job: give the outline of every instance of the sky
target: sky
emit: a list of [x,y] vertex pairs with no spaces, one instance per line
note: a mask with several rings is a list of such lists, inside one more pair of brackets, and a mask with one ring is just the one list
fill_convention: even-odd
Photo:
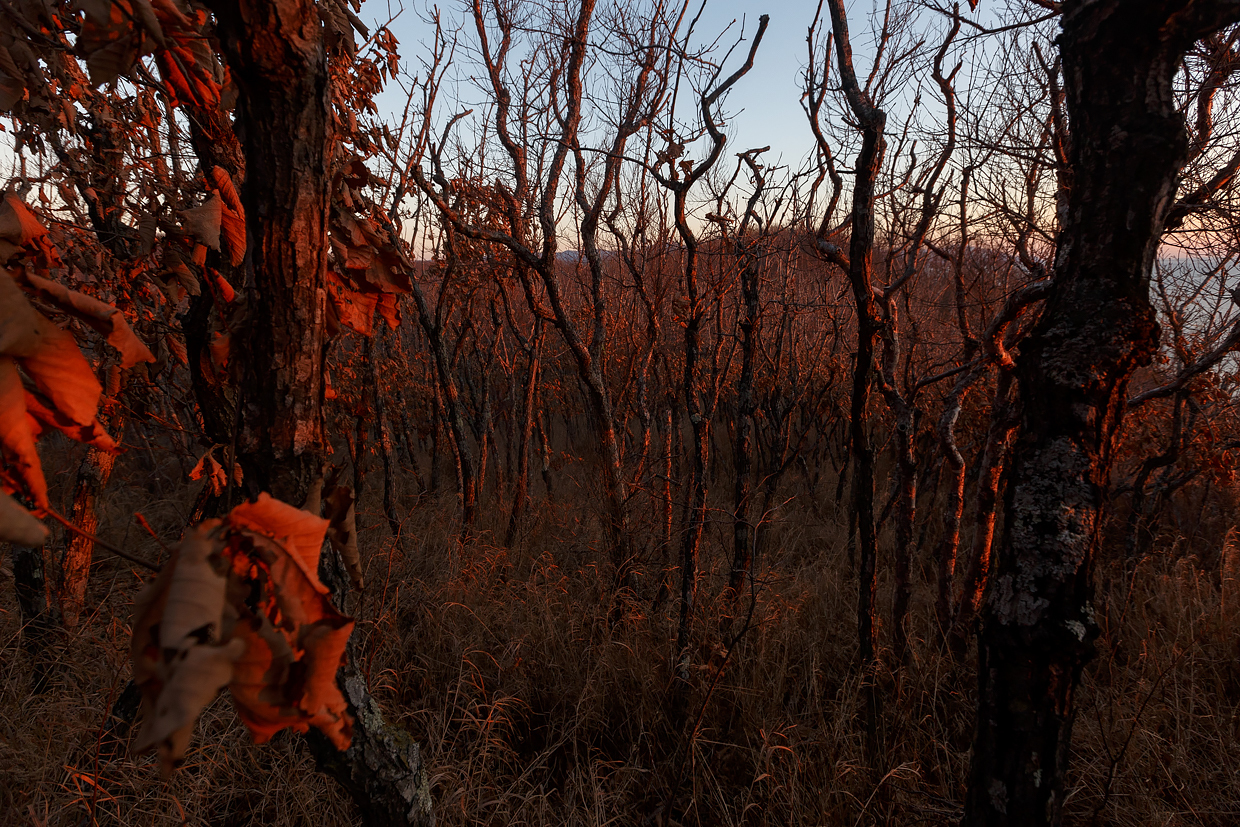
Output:
[[[782,154],[784,163],[795,167],[812,147],[812,137],[800,105],[800,73],[806,60],[806,33],[817,6],[816,0],[709,0],[695,32],[711,39],[732,25],[725,42],[731,44],[744,26],[746,40],[728,62],[728,73],[741,64],[761,14],[770,14],[770,23],[751,72],[736,85],[724,109],[729,116],[729,149],[736,151],[771,144],[770,162]],[[433,32],[409,6],[399,15],[390,27],[400,43],[400,52],[405,65],[413,67],[419,54],[429,54],[429,45]],[[371,0],[363,6],[363,18],[385,20],[398,9],[382,0]],[[452,0],[442,2],[445,23],[466,24]],[[854,12],[858,30],[865,29],[861,10],[868,11],[870,5],[863,0]],[[396,93],[384,97],[393,108],[404,100]]]

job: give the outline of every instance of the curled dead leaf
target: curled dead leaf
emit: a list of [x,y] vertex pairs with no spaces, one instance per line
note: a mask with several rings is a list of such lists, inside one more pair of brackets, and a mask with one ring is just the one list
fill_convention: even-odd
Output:
[[213,250],[220,251],[220,235],[223,216],[223,201],[217,194],[213,194],[201,205],[194,208],[183,210],[180,213],[184,227],[189,233],[200,242]]
[[46,230],[21,199],[11,192],[4,194],[3,202],[0,206],[0,238],[20,247],[46,234]]
[[239,505],[223,520],[208,521],[190,531],[150,587],[136,600],[131,648],[135,681],[143,692],[144,724],[134,747],[139,751],[158,748],[165,775],[184,757],[196,718],[221,687],[227,684],[240,717],[260,744],[287,726],[302,732],[316,726],[342,751],[351,741],[352,719],[335,680],[354,623],[333,606],[315,572],[328,521],[262,494],[256,502]]
[[108,343],[121,354],[121,368],[129,368],[140,362],[154,362],[154,356],[147,347],[133,332],[121,311],[109,304],[34,274],[27,273],[24,279],[43,299],[53,304],[59,309],[80,319],[105,336]]
[[35,445],[35,435],[28,416],[24,390],[16,365],[11,358],[0,356],[0,449],[6,465],[11,469],[24,488],[24,493],[40,508],[48,507],[47,486]]
[[[218,497],[223,495],[228,485],[227,473],[223,465],[215,458],[214,453],[219,446],[214,446],[201,456],[189,475],[191,480],[206,478],[214,496]],[[242,471],[239,465],[234,462],[234,483],[239,485],[242,481]]]
[[134,635],[131,644],[135,681],[143,695],[144,723],[133,747],[138,754],[157,747],[163,776],[167,777],[185,753],[197,716],[232,677],[233,663],[245,652],[245,641],[234,639],[221,642],[227,585],[228,562],[223,555],[224,541],[219,520],[209,520],[190,530],[154,583],[135,602]]
[[48,539],[48,529],[40,521],[22,507],[10,495],[0,492],[0,542],[9,542],[28,547],[38,547]]
[[41,342],[36,352],[19,360],[23,369],[60,414],[77,425],[89,427],[94,424],[102,387],[80,350],[72,335],[40,315],[38,319]]
[[29,356],[37,350],[41,343],[39,315],[8,273],[0,271],[0,354],[12,356]]

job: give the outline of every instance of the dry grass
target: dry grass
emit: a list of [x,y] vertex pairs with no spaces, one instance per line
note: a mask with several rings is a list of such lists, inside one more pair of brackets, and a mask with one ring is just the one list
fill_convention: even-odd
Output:
[[[914,662],[904,670],[879,676],[884,699],[883,752],[873,764],[864,755],[859,680],[854,669],[853,584],[838,524],[821,522],[793,503],[773,526],[748,629],[730,653],[722,644],[743,625],[750,604],[732,605],[721,598],[724,524],[707,539],[692,681],[683,687],[670,674],[674,626],[668,610],[629,605],[615,623],[597,524],[566,498],[542,507],[523,540],[509,552],[488,541],[503,523],[499,510],[485,518],[479,538],[461,545],[454,534],[452,501],[443,497],[412,508],[400,551],[376,512],[363,512],[369,588],[348,607],[358,618],[365,672],[384,708],[423,744],[440,825],[793,825],[936,824],[950,822],[962,797],[972,725],[974,670],[929,646],[930,594],[917,595]],[[328,825],[357,823],[352,805],[314,766],[299,736],[283,735],[264,747],[252,746],[225,698],[205,713],[184,767],[170,784],[162,784],[151,757],[110,756],[98,737],[112,701],[127,679],[128,607],[139,581],[129,569],[103,560],[93,574],[90,597],[94,613],[79,631],[51,638],[40,656],[52,663],[47,691],[31,695],[32,657],[22,646],[6,555],[0,604],[0,823],[19,825]],[[1224,825],[1240,821],[1240,661],[1237,644],[1240,605],[1221,601],[1222,588],[1234,551],[1180,548],[1143,562],[1130,577],[1103,569],[1099,603],[1104,632],[1080,695],[1068,823],[1111,825]],[[151,506],[145,491],[119,488],[110,504],[119,515],[130,498],[170,537],[184,503]],[[129,540],[153,558],[155,545],[133,536]],[[108,537],[124,535],[123,524],[104,525]]]

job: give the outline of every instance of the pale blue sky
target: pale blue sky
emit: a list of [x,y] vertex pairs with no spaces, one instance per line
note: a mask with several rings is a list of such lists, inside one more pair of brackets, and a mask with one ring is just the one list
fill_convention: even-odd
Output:
[[[729,124],[729,150],[736,151],[771,144],[771,163],[782,153],[784,163],[795,167],[812,146],[812,138],[798,102],[801,68],[806,60],[806,31],[817,6],[816,0],[785,0],[765,3],[757,0],[710,0],[694,34],[698,43],[714,38],[733,24],[723,42],[731,44],[744,26],[746,43],[737,49],[728,67],[729,72],[741,63],[763,12],[772,18],[752,71],[735,86],[724,111],[734,116]],[[401,46],[401,56],[406,67],[415,67],[418,54],[427,54],[431,32],[416,12],[416,7],[408,7],[391,26]],[[397,7],[380,0],[371,0],[363,6],[363,17],[373,20],[386,19]],[[458,7],[450,0],[441,3],[445,23],[462,24]],[[398,93],[384,96],[392,107],[402,101]],[[855,25],[862,30],[866,21],[859,17]],[[868,4],[860,4],[868,11]]]

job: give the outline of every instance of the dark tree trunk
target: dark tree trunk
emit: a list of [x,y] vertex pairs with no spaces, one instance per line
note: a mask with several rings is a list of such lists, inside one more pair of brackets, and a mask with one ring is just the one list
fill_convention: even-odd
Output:
[[[91,446],[80,466],[75,484],[71,521],[82,533],[72,533],[67,537],[64,556],[61,563],[58,594],[62,622],[67,629],[76,628],[85,606],[85,599],[95,542],[89,537],[97,534],[99,522],[98,503],[109,482],[116,460],[115,454]],[[100,419],[111,431],[114,439],[119,443],[124,427],[124,416],[120,414],[105,415]],[[112,406],[105,401],[105,411]]]
[[913,412],[910,408],[899,411],[895,440],[897,469],[895,484],[897,488],[896,507],[896,539],[893,558],[892,653],[895,664],[903,665],[907,659],[909,643],[907,625],[912,586],[910,578],[912,561],[916,545],[914,534],[917,507],[917,469],[913,430]]
[[733,521],[734,529],[734,548],[729,580],[729,587],[733,595],[739,595],[752,568],[755,533],[751,515],[752,505],[754,438],[754,414],[757,408],[754,391],[754,376],[757,344],[756,331],[759,308],[758,271],[757,261],[750,259],[741,270],[742,305],[740,321],[742,360],[737,392],[736,432],[734,439],[735,488]]
[[1182,118],[1173,105],[1172,82],[1184,52],[1196,39],[1240,16],[1235,3],[1157,0],[1066,2],[1060,44],[1071,124],[1071,190],[1057,254],[1052,291],[1043,314],[1016,362],[1023,414],[1006,491],[1003,532],[979,636],[979,708],[964,823],[968,825],[1058,825],[1061,820],[1074,710],[1074,691],[1097,634],[1092,607],[1092,572],[1114,443],[1125,407],[1125,389],[1132,370],[1152,359],[1159,333],[1149,298],[1149,276],[1188,146]]
[[53,661],[47,650],[49,634],[54,631],[57,625],[54,608],[50,602],[46,570],[45,547],[32,548],[13,544],[11,548],[13,573],[21,627],[21,643],[30,661],[32,679],[31,692],[36,695],[45,691],[50,667]]
[[242,194],[248,220],[251,313],[245,348],[235,347],[233,357],[243,360],[241,433],[237,436],[238,455],[250,492],[267,491],[285,502],[302,503],[319,466],[323,451],[322,419],[325,297],[324,281],[327,263],[328,189],[331,156],[329,82],[321,24],[313,3],[303,1],[294,5],[222,0],[215,4],[222,47],[241,92],[236,111],[237,129],[243,140],[247,175]]
[[[324,394],[325,312],[330,167],[334,143],[331,133],[330,84],[322,23],[313,1],[295,0],[274,4],[259,0],[219,0],[213,3],[221,46],[241,92],[236,109],[237,129],[243,141],[247,176],[242,194],[247,214],[250,316],[243,347],[234,347],[234,358],[243,359],[237,455],[252,493],[266,491],[286,502],[302,504],[321,466],[325,451],[322,412]],[[384,723],[359,676],[346,673],[345,690],[356,717],[352,746],[344,756],[329,747],[317,751],[324,768],[354,795],[366,825],[409,827],[432,823],[423,768],[408,734]]]
[[537,415],[537,392],[540,373],[543,335],[540,323],[536,328],[527,352],[529,364],[522,409],[522,422],[518,440],[518,455],[516,463],[513,502],[504,542],[505,548],[511,548],[529,500],[529,480],[530,448]]
[[375,334],[378,340],[375,344],[368,366],[368,380],[373,398],[375,422],[379,437],[379,450],[382,463],[384,484],[382,496],[382,505],[391,535],[399,541],[401,534],[401,523],[396,508],[397,489],[396,472],[396,447],[383,395],[383,389],[379,380],[380,362],[388,361],[388,353],[384,340],[387,335],[387,328],[377,328]]
[[989,578],[1001,475],[1008,453],[1012,433],[1019,423],[1015,411],[1016,403],[1012,398],[1012,374],[1005,370],[1000,373],[992,405],[991,420],[979,465],[973,521],[973,536],[962,592],[953,623],[952,639],[961,651],[982,603]]
[[[853,295],[856,314],[857,340],[850,408],[850,436],[853,465],[853,493],[850,517],[850,538],[857,537],[859,592],[857,614],[860,663],[867,668],[875,662],[877,655],[875,607],[877,547],[874,513],[874,459],[867,432],[867,410],[875,365],[875,344],[879,329],[879,317],[872,280],[875,216],[876,183],[885,152],[885,113],[874,104],[867,91],[860,87],[855,74],[846,13],[842,0],[830,0],[829,5],[840,77],[851,110],[857,121],[863,142],[856,162],[851,212],[851,233],[846,267]],[[872,730],[877,718],[871,709],[867,729]]]

